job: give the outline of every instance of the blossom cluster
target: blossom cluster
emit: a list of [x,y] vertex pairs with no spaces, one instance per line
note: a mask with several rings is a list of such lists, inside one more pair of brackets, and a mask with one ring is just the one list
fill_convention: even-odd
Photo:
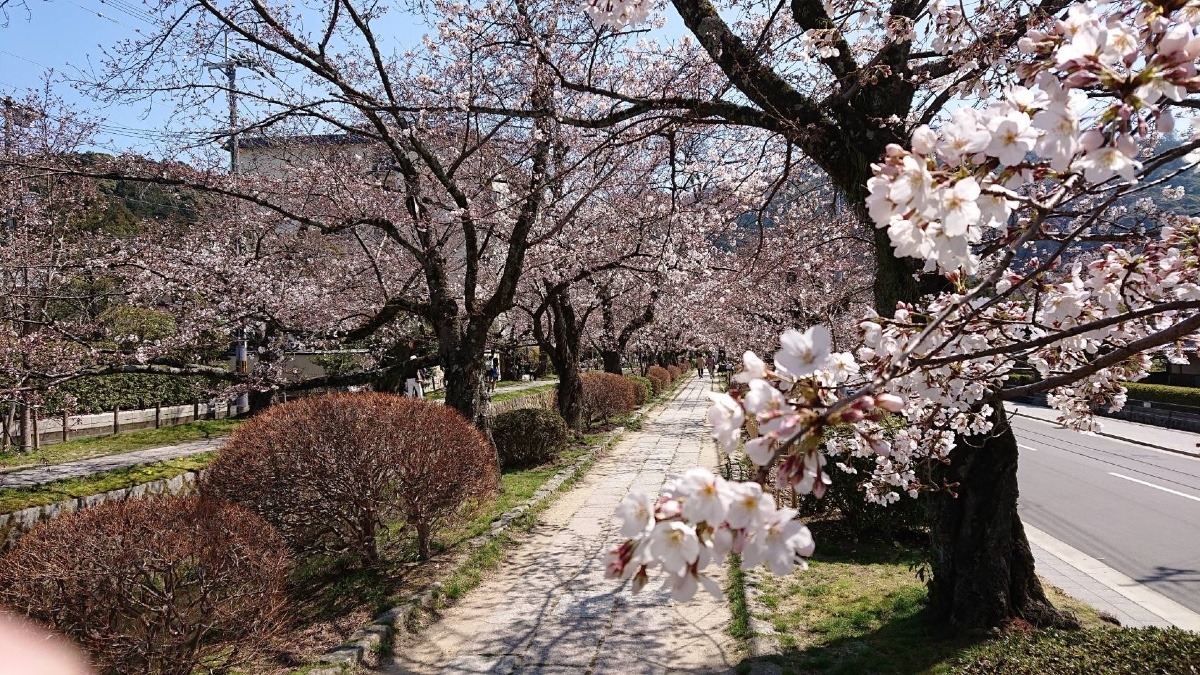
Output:
[[653,4],[650,0],[588,0],[585,4],[585,8],[594,23],[598,26],[609,26],[616,29],[641,23],[649,16]]
[[610,578],[631,579],[635,593],[649,581],[649,570],[661,567],[664,573],[664,585],[676,600],[690,600],[701,586],[719,599],[723,596],[719,584],[704,572],[710,564],[720,565],[731,552],[740,555],[743,567],[750,569],[764,563],[777,575],[787,575],[796,567],[806,568],[805,558],[814,552],[814,543],[810,531],[795,518],[796,510],[777,508],[774,498],[757,483],[728,481],[704,468],[694,468],[670,480],[657,500],[639,492],[624,497],[617,510],[621,534],[629,539],[609,552],[606,562],[606,573]]
[[1168,105],[1200,87],[1194,62],[1200,54],[1196,12],[1156,8],[1103,14],[1093,4],[1080,4],[1044,32],[1032,31],[1019,46],[1032,59],[1019,69],[1024,79],[984,109],[959,108],[936,130],[922,124],[912,132],[911,147],[890,146],[869,183],[868,211],[878,227],[886,229],[896,254],[925,261],[925,270],[946,275],[950,288],[916,303],[901,303],[890,318],[869,314],[860,324],[855,352],[834,352],[829,331],[821,326],[784,332],[772,364],[747,351],[737,381],[745,393],[715,394],[708,418],[715,439],[729,454],[740,448],[764,477],[773,468],[779,488],[819,498],[830,482],[829,464],[854,474],[849,457],[874,458],[872,475],[857,477],[867,500],[887,504],[925,489],[916,469],[922,461],[946,461],[958,438],[990,433],[996,421],[996,399],[1018,363],[1028,366],[1042,379],[1056,382],[1048,397],[1064,424],[1089,430],[1096,407],[1121,408],[1126,396],[1121,382],[1141,378],[1150,368],[1144,345],[1177,351],[1191,334],[1200,297],[1200,221],[1138,203],[1158,231],[1128,247],[1110,242],[1069,255],[1031,247],[1033,241],[1059,242],[1097,231],[1092,222],[1116,223],[1127,207],[1114,207],[1104,191],[1131,189],[1149,164],[1139,143],[1174,128]]
[[[925,260],[927,270],[974,274],[981,263],[971,246],[980,243],[989,229],[1006,234],[1015,208],[1029,201],[1020,191],[1044,176],[1063,182],[1055,187],[1079,187],[1077,177],[1094,186],[1115,178],[1134,183],[1142,169],[1137,138],[1147,136],[1151,120],[1159,133],[1170,133],[1175,123],[1164,102],[1178,101],[1200,88],[1194,61],[1200,53],[1200,36],[1195,35],[1195,11],[1162,12],[1148,7],[1137,13],[1101,14],[1091,3],[1077,4],[1049,32],[1032,31],[1019,43],[1022,51],[1038,58],[1022,67],[1025,83],[1009,87],[1002,98],[981,110],[960,107],[937,132],[922,124],[913,131],[910,150],[892,144],[870,180],[867,204],[873,221],[887,231],[897,255]],[[1089,109],[1089,92],[1092,100],[1109,101],[1102,110]],[[1018,225],[1029,226],[1033,220],[1024,217]],[[1095,123],[1084,124],[1085,115]]]

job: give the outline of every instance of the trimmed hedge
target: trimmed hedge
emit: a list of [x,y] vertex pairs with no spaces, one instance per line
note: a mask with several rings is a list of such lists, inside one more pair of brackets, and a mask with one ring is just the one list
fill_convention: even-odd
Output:
[[632,382],[634,386],[634,399],[637,406],[645,405],[653,396],[654,388],[652,381],[648,378],[635,375],[630,375],[625,377]]
[[670,375],[672,382],[676,380],[683,374],[683,369],[679,366],[675,364],[671,364],[666,368]]
[[538,409],[518,409],[496,416],[492,421],[492,436],[497,448],[501,469],[506,471],[531,467],[554,461],[569,444],[570,433],[566,423],[557,411]]
[[655,395],[660,395],[667,390],[674,379],[666,368],[656,365],[650,367],[647,372],[647,378],[651,380]]
[[378,536],[388,524],[399,519],[416,531],[421,559],[429,558],[432,533],[467,500],[491,493],[497,487],[496,454],[481,432],[449,406],[382,393],[344,393],[304,398],[273,407],[244,423],[221,449],[201,483],[201,493],[242,504],[272,524],[295,551],[302,553],[348,553],[367,565],[379,562]]
[[[1129,399],[1141,401],[1200,408],[1200,388],[1133,382],[1123,382],[1128,391],[1127,395]],[[1005,384],[1006,388],[1027,385],[1040,380],[1036,375],[1025,373],[1010,374]]]
[[796,506],[802,520],[833,520],[855,537],[867,532],[874,532],[893,537],[906,532],[923,532],[927,523],[923,499],[909,497],[903,494],[898,502],[885,506],[868,502],[860,485],[871,473],[875,466],[875,457],[843,457],[838,458],[856,470],[856,474],[847,473],[830,464],[827,471],[832,481],[820,499],[807,495],[801,496]]
[[582,404],[585,420],[589,424],[608,421],[611,417],[634,410],[636,406],[635,400],[634,383],[623,376],[604,372],[589,372],[582,375],[583,385]]
[[227,672],[270,644],[285,626],[286,584],[292,561],[279,537],[264,520],[240,506],[196,497],[156,497],[103,504],[42,523],[0,560],[0,604],[63,633],[85,649],[100,672],[157,675],[189,675],[195,672]]
[[57,386],[55,390],[44,395],[45,415],[56,414],[61,411],[63,399],[69,395],[76,400],[71,412],[78,414],[90,414],[110,412],[117,406],[122,410],[131,410],[151,408],[158,404],[166,406],[191,404],[198,401],[205,402],[216,387],[204,378],[194,376],[186,377],[146,374],[117,374],[80,378]]
[[1200,388],[1185,387],[1169,385],[1150,384],[1134,382],[1127,382],[1123,383],[1128,390],[1128,398],[1137,400],[1194,407],[1200,408]]

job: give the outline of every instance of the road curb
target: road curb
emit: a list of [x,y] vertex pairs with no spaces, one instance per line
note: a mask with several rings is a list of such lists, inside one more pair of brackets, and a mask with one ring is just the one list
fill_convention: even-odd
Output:
[[1039,546],[1050,554],[1067,563],[1081,574],[1106,587],[1149,613],[1166,621],[1181,629],[1200,632],[1200,614],[1161,594],[1112,568],[1031,525],[1023,524],[1028,541]]
[[[1200,458],[1200,451],[1192,452],[1139,440],[1133,439],[1115,434],[1102,431],[1091,432],[1096,435],[1133,444],[1156,449],[1192,458]],[[1018,410],[1012,410],[1013,415],[1037,421],[1056,426],[1060,428],[1065,428],[1053,421],[1030,415],[1025,414]]]
[[[749,615],[749,628],[751,632],[748,646],[749,656],[755,659],[763,659],[782,654],[782,649],[777,632],[771,623],[758,617],[767,613],[767,609],[760,599],[762,593],[763,573],[760,567],[743,571],[743,589]],[[751,673],[758,675],[776,675],[782,671],[777,664],[767,662],[757,662],[752,665]]]

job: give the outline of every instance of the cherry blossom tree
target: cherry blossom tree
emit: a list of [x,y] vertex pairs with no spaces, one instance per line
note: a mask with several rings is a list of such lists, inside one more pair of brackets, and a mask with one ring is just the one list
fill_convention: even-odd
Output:
[[[981,5],[966,17],[958,6],[894,4],[886,11],[830,12],[820,3],[793,2],[794,27],[773,20],[745,23],[765,46],[775,37],[794,38],[836,79],[819,100],[794,85],[811,82],[818,65],[787,73],[776,61],[798,53],[749,46],[707,2],[673,2],[712,60],[752,104],[725,117],[731,122],[774,125],[816,161],[876,226],[876,315],[861,325],[862,350],[834,352],[826,329],[785,332],[772,367],[748,353],[744,378],[751,390],[741,402],[722,397],[711,415],[720,439],[732,450],[744,417],[755,416],[762,434],[746,443],[746,454],[764,469],[777,462],[781,483],[819,497],[826,480],[827,456],[854,453],[878,458],[868,497],[885,502],[932,487],[934,553],[931,598],[940,615],[962,630],[981,630],[1021,620],[1037,625],[1071,625],[1074,620],[1053,609],[1039,586],[1016,509],[1016,445],[1000,404],[1006,398],[1047,390],[1070,424],[1087,425],[1092,405],[1123,403],[1119,380],[1139,377],[1149,368],[1145,352],[1174,344],[1200,328],[1192,294],[1196,224],[1189,218],[1162,212],[1154,217],[1163,227],[1148,234],[1133,227],[1121,202],[1192,166],[1194,142],[1143,157],[1138,145],[1174,128],[1174,117],[1196,89],[1194,8],[1180,4],[1132,3],[1098,9],[1080,4],[1052,19],[1062,6]],[[689,517],[676,509],[703,491],[680,482],[654,506],[651,529],[614,554],[614,573],[635,574],[628,566],[663,523],[691,523],[702,542],[719,550],[729,528],[734,542],[768,541],[802,555],[807,545],[772,533],[765,517],[749,528],[729,524],[728,512]],[[602,20],[619,26],[639,19],[642,3],[592,5]],[[1006,390],[1001,386],[1015,363],[1036,367],[1043,381]],[[731,509],[745,487],[716,485],[702,490]],[[912,466],[921,459],[941,463],[940,484],[924,484]],[[902,414],[909,426],[889,438],[880,422],[886,414]],[[823,443],[826,428],[851,426],[851,441]],[[938,116],[947,102],[956,98],[985,103]],[[708,558],[691,555],[683,576],[696,576]],[[679,573],[649,545],[650,560]],[[844,385],[855,393],[838,398],[833,392]]]
[[[558,94],[543,58],[526,43],[496,40],[498,35],[577,34],[588,27],[585,17],[560,25],[552,14],[532,19],[509,7],[486,8],[467,14],[445,10],[430,17],[430,29],[447,37],[405,54],[384,57],[375,26],[384,7],[337,2],[314,15],[280,4],[203,2],[192,4],[163,0],[147,9],[162,20],[162,30],[114,47],[106,76],[94,84],[102,96],[126,100],[174,92],[181,109],[197,109],[229,88],[177,66],[180,59],[201,58],[229,35],[258,70],[255,80],[237,88],[241,114],[236,131],[267,133],[306,124],[320,133],[334,132],[366,142],[360,157],[324,157],[305,154],[277,174],[229,175],[208,169],[145,176],[124,165],[87,173],[94,178],[117,176],[178,185],[236,201],[264,223],[271,217],[339,240],[357,231],[371,246],[385,242],[389,255],[406,258],[407,269],[383,285],[386,298],[339,336],[347,343],[367,339],[409,316],[430,327],[438,348],[433,358],[446,367],[447,403],[473,419],[481,413],[481,361],[489,331],[496,318],[512,307],[527,252],[554,227],[544,213],[554,185],[589,160],[595,148],[611,143],[606,134],[565,142],[552,115]],[[500,99],[521,101],[525,115],[485,111]],[[286,144],[288,133],[271,133],[271,140]]]

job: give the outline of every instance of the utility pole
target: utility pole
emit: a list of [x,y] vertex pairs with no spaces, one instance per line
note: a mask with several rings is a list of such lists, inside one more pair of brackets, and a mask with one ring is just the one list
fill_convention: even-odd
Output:
[[[227,80],[229,131],[228,149],[230,157],[230,176],[236,176],[239,172],[239,123],[237,103],[237,68],[248,68],[256,71],[266,69],[266,65],[258,59],[244,55],[229,57],[226,43],[226,59],[220,62],[211,62],[206,64],[210,70],[220,70]],[[239,327],[235,347],[234,372],[241,379],[248,377],[248,348],[245,327]],[[240,415],[249,409],[249,401],[248,394],[244,392],[238,396],[235,406],[236,413]]]
[[[0,102],[3,108],[4,120],[4,158],[9,161],[16,151],[15,136],[15,127],[19,115],[21,124],[27,124],[36,118],[36,112],[16,102],[9,96],[5,96]],[[29,451],[36,442],[37,430],[33,427],[36,423],[31,414],[30,407],[27,400],[21,402],[20,433],[20,451],[24,453]],[[28,266],[22,266],[22,290],[25,295],[20,332],[21,337],[28,335],[31,329]],[[16,226],[15,214],[10,212],[5,220],[5,232],[14,230]],[[22,353],[22,363],[24,368],[28,368],[28,354]],[[6,447],[8,443],[9,427],[5,426],[4,433]],[[15,276],[12,282],[16,283]]]

